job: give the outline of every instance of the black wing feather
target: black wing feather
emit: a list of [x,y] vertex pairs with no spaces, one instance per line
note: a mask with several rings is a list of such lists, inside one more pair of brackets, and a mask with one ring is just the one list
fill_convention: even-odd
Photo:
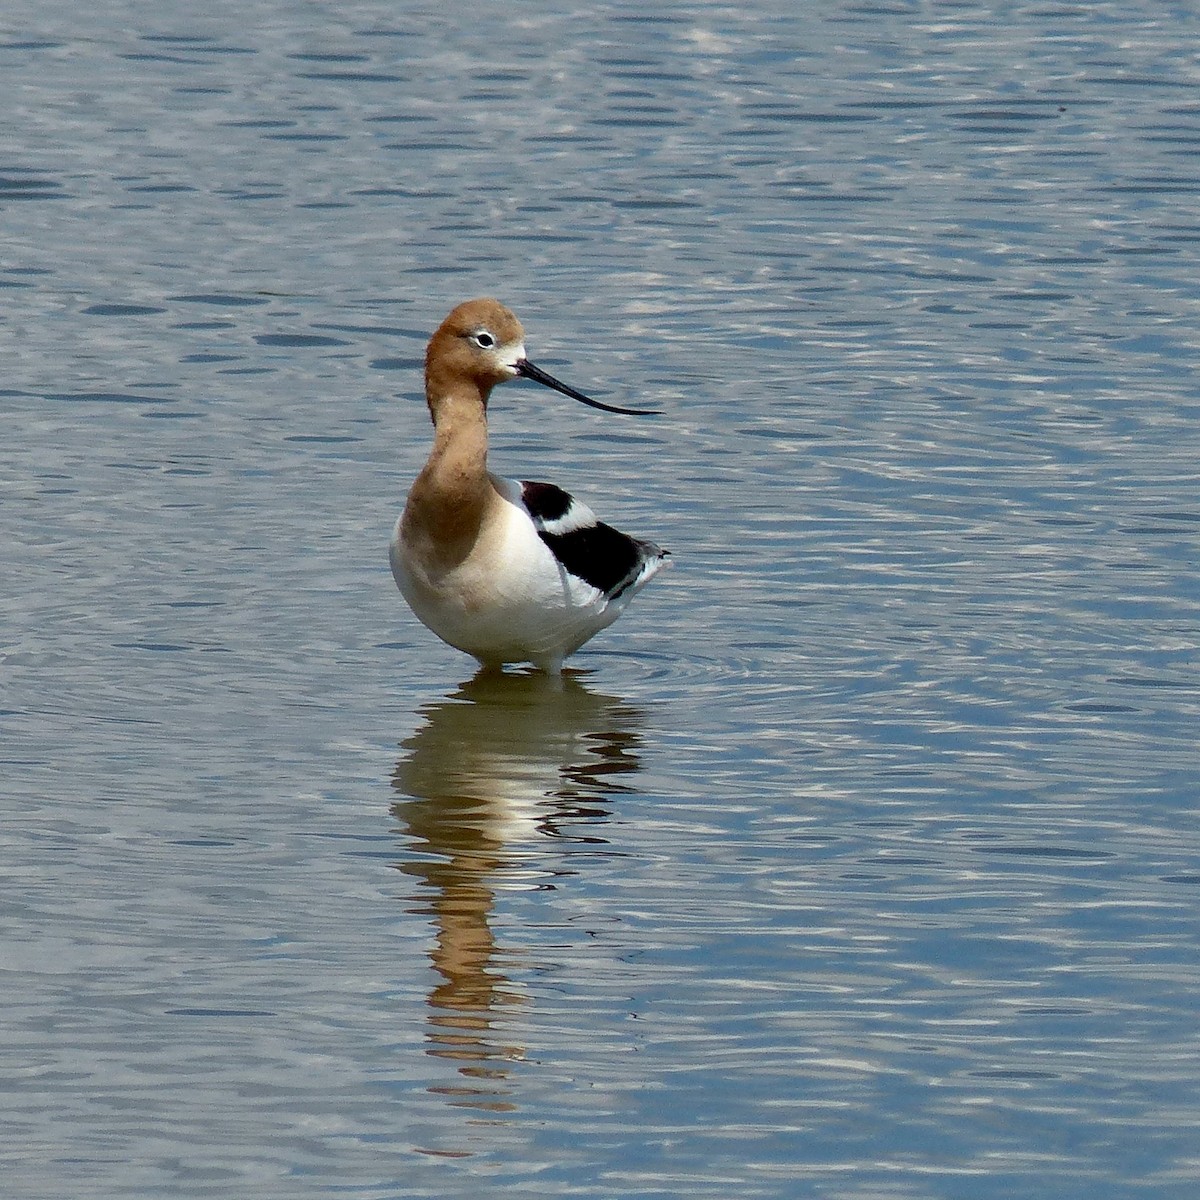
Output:
[[563,489],[553,484],[533,481],[521,481],[522,501],[537,525],[559,521],[569,510],[574,502],[573,497]]

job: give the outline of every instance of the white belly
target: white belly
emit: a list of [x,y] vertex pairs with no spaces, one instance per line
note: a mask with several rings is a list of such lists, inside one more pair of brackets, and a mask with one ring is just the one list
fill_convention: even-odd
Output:
[[391,568],[398,587],[418,618],[444,641],[488,664],[528,662],[553,671],[589,638],[615,620],[624,604],[610,605],[603,592],[566,572],[540,538],[525,509],[507,497],[467,558],[447,571],[432,568],[401,535],[402,519],[397,523],[390,547]]

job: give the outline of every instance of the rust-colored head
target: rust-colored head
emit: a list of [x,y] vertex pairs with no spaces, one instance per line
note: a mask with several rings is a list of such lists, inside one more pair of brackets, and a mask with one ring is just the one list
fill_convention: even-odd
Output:
[[523,328],[514,313],[494,298],[480,298],[461,303],[446,317],[429,342],[425,362],[426,395],[431,407],[449,392],[471,388],[477,391],[485,407],[491,390],[497,384],[518,377],[520,364],[525,357]]
[[462,303],[452,310],[431,338],[426,354],[425,367],[426,396],[432,412],[448,396],[474,392],[485,409],[494,385],[519,377],[530,379],[592,407],[610,412],[634,415],[650,415],[655,411],[617,407],[596,401],[557,380],[528,361],[525,354],[523,326],[513,312],[496,299],[480,298]]

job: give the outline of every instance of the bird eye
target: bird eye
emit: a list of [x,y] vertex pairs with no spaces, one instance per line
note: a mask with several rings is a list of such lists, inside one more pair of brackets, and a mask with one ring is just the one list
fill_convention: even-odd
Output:
[[486,330],[480,330],[471,335],[471,339],[478,347],[486,349],[493,348],[496,344],[496,340],[494,336]]

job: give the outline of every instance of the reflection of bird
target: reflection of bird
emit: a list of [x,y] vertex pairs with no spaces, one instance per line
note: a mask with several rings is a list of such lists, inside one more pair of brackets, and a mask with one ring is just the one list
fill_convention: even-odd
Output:
[[552,682],[540,675],[481,672],[450,696],[422,710],[424,724],[404,743],[405,755],[394,770],[393,786],[401,798],[395,810],[417,836],[442,853],[489,850],[496,855],[539,832],[552,834],[578,810],[607,811],[605,800],[615,793],[631,790],[619,780],[641,768],[638,755],[640,712],[628,703],[588,690],[573,674]]
[[598,521],[593,511],[553,484],[503,479],[487,472],[487,403],[494,385],[519,377],[531,379],[589,405],[613,412],[645,415],[649,410],[619,408],[594,401],[541,371],[526,359],[522,326],[514,314],[495,299],[478,299],[461,304],[451,312],[429,342],[425,364],[426,396],[435,427],[434,444],[427,463],[415,481],[393,536],[389,557],[397,585],[419,619],[446,642],[490,666],[527,661],[548,672],[560,672],[563,660],[618,617],[632,598],[662,567],[667,552]]
[[[607,796],[632,788],[617,781],[638,771],[639,712],[623,702],[586,690],[573,675],[553,682],[537,674],[510,675],[483,672],[446,699],[423,709],[424,723],[404,744],[405,754],[393,771],[394,813],[407,835],[408,852],[399,868],[422,883],[413,897],[434,920],[437,935],[430,959],[441,980],[429,995],[430,1054],[459,1062],[459,1072],[475,1081],[469,1089],[460,1086],[457,1102],[495,1111],[509,1105],[495,1081],[505,1079],[505,1063],[524,1054],[493,1027],[503,1022],[502,1009],[524,1000],[520,987],[497,967],[515,948],[499,948],[491,925],[498,884],[513,867],[530,865],[529,843],[542,837],[575,836],[598,842],[597,826],[608,814]],[[528,883],[528,872],[511,877]]]

